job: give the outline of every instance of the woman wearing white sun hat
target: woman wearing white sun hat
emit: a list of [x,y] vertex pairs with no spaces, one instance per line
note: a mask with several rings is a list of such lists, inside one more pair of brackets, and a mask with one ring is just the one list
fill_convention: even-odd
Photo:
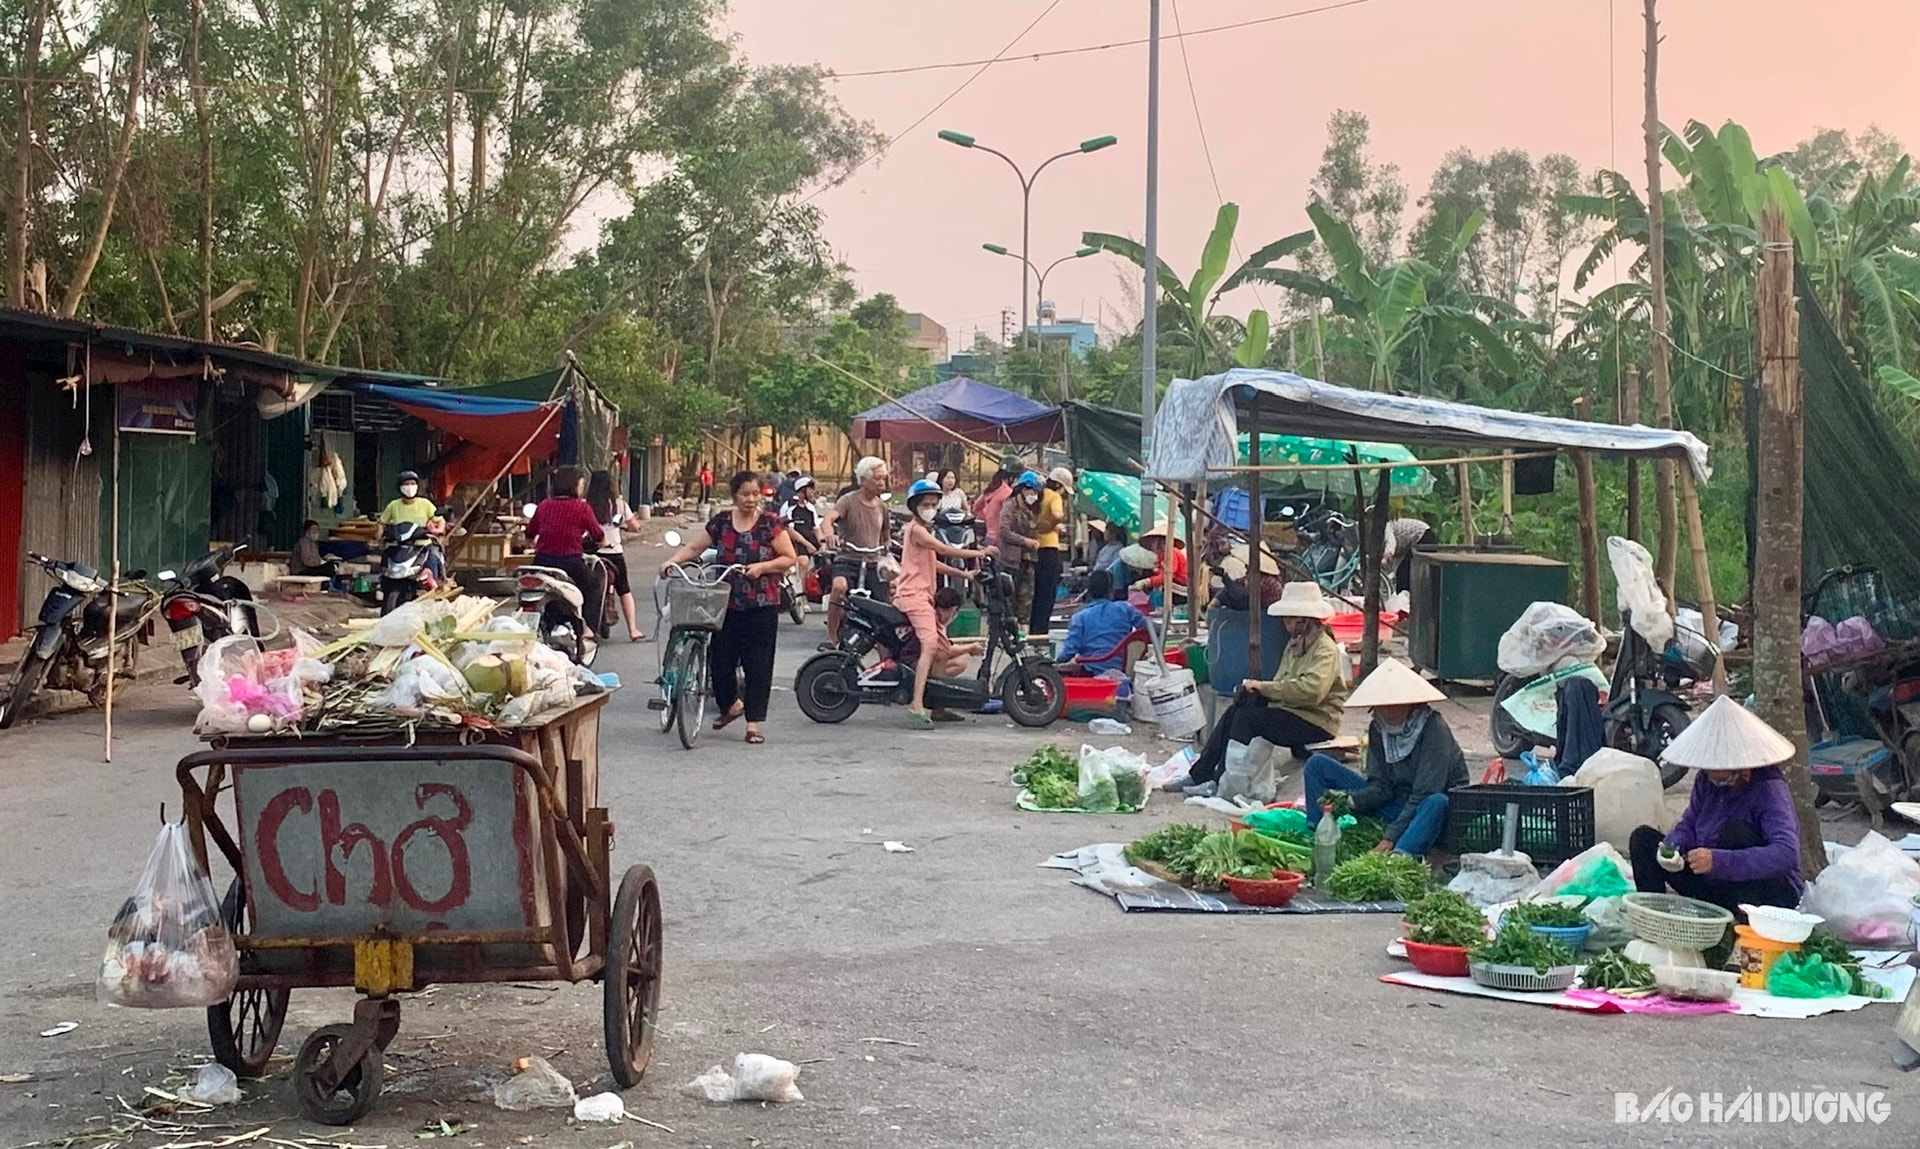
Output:
[[1777,765],[1794,757],[1795,745],[1734,700],[1722,695],[1667,747],[1663,760],[1697,770],[1689,802],[1673,830],[1663,835],[1657,828],[1642,825],[1629,838],[1635,885],[1643,892],[1673,892],[1727,908],[1744,921],[1741,904],[1796,907],[1804,889],[1797,816],[1789,786]]
[[1348,688],[1343,672],[1343,655],[1324,623],[1334,613],[1316,582],[1287,583],[1267,613],[1285,619],[1290,638],[1271,681],[1245,680],[1181,785],[1192,792],[1267,801],[1273,797],[1274,779],[1269,759],[1273,747],[1287,747],[1295,759],[1306,757],[1305,747],[1335,737]]
[[1317,754],[1308,760],[1303,774],[1309,823],[1316,825],[1322,815],[1321,800],[1329,792],[1347,792],[1354,814],[1378,817],[1386,826],[1376,850],[1422,857],[1436,844],[1447,823],[1449,789],[1469,782],[1464,756],[1448,725],[1429,705],[1446,697],[1406,664],[1390,659],[1382,661],[1346,700],[1347,707],[1371,709],[1365,777],[1327,755]]

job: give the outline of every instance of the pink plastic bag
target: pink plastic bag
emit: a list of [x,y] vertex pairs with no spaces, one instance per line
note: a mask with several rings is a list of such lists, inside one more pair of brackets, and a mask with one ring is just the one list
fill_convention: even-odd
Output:
[[1838,657],[1850,657],[1867,654],[1884,648],[1884,642],[1864,616],[1854,616],[1839,623],[1835,628]]
[[1834,660],[1839,656],[1839,641],[1834,625],[1817,615],[1809,619],[1803,632],[1802,645],[1803,658],[1809,668],[1816,668]]

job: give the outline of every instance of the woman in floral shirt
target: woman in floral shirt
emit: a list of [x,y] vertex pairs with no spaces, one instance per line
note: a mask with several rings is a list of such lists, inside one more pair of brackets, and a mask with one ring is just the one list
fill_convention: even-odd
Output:
[[[777,516],[762,509],[763,492],[756,474],[741,470],[729,482],[733,507],[712,517],[706,525],[705,532],[677,550],[662,567],[663,578],[669,566],[697,560],[709,545],[718,551],[715,561],[722,566],[739,565],[745,569],[734,575],[728,612],[722,628],[714,634],[708,653],[711,694],[720,710],[713,727],[719,731],[744,716],[747,744],[765,743],[761,727],[767,716],[772,685],[780,606],[780,575],[798,560],[790,535]],[[736,690],[736,672],[744,673],[744,697]]]

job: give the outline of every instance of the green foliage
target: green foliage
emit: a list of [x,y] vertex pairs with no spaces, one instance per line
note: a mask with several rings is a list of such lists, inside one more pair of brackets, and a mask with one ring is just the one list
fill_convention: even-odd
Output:
[[1492,937],[1469,948],[1470,961],[1487,964],[1531,967],[1537,974],[1544,974],[1550,969],[1574,965],[1577,959],[1571,948],[1561,942],[1519,923],[1503,924]]
[[1558,902],[1536,901],[1521,903],[1512,907],[1501,919],[1503,924],[1511,922],[1528,926],[1540,926],[1558,928],[1574,928],[1590,924],[1581,907],[1568,905]]
[[1581,973],[1579,984],[1584,988],[1611,990],[1640,990],[1653,988],[1655,984],[1651,967],[1644,963],[1627,958],[1622,950],[1610,950],[1592,959]]
[[1338,864],[1329,877],[1323,892],[1339,900],[1348,902],[1411,901],[1426,892],[1432,882],[1432,873],[1424,862],[1406,855],[1390,853],[1367,853]]
[[1409,927],[1407,940],[1421,944],[1465,947],[1479,943],[1486,937],[1486,917],[1479,909],[1457,892],[1442,888],[1434,890],[1408,902],[1403,916]]

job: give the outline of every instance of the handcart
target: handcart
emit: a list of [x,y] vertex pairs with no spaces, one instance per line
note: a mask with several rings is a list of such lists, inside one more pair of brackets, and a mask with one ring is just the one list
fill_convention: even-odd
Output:
[[614,888],[609,862],[615,826],[597,803],[597,719],[609,696],[597,694],[515,729],[424,729],[406,746],[334,736],[224,736],[177,766],[193,848],[204,866],[210,839],[236,874],[222,905],[241,958],[241,974],[232,998],[207,1010],[214,1058],[242,1078],[262,1077],[278,1041],[292,989],[352,986],[362,994],[350,1024],[327,1025],[308,1036],[293,1065],[294,1090],[308,1118],[329,1125],[353,1124],[371,1110],[381,1091],[382,1053],[398,1031],[401,994],[438,983],[602,981],[605,1040],[612,1076],[622,1089],[639,1081],[651,1056],[661,977],[662,919],[657,883],[649,866],[632,865]]

